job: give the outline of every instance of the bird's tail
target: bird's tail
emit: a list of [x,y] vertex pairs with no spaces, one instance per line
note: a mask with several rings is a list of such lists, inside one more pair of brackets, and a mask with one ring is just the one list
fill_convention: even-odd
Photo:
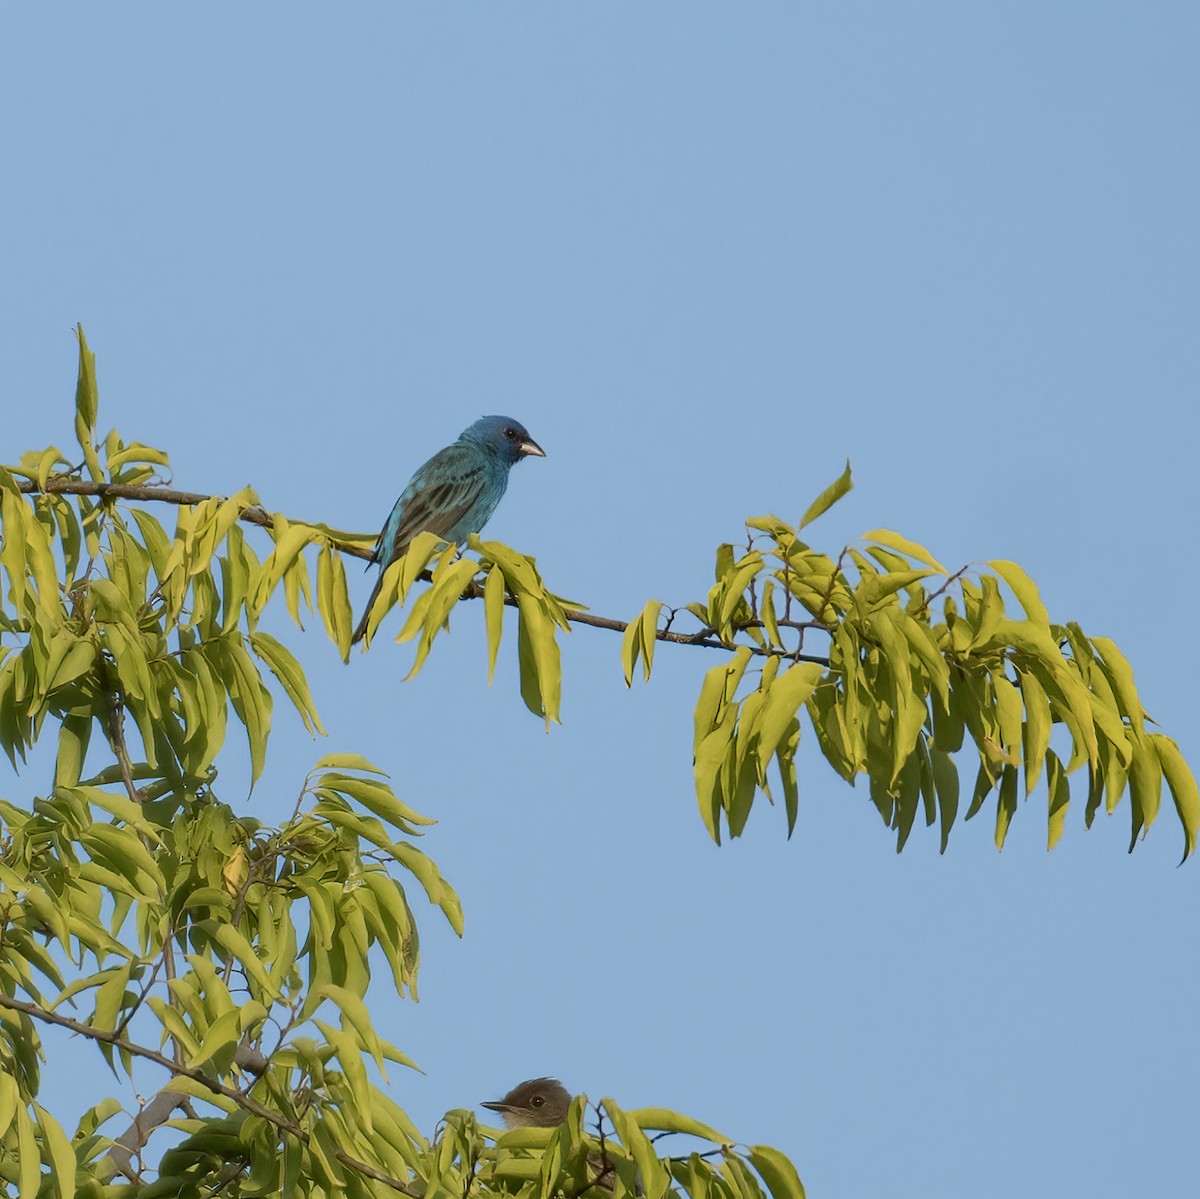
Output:
[[380,593],[383,574],[381,570],[366,604],[363,614],[352,636],[351,643],[353,645],[362,640],[366,633],[372,609]]

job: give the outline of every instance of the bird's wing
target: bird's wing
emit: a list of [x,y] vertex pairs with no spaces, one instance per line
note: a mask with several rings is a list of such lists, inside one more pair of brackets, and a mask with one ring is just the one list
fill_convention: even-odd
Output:
[[477,502],[488,481],[487,464],[472,447],[455,444],[438,452],[415,473],[393,509],[377,543],[374,559],[386,567],[400,555],[419,532],[429,531],[441,536],[449,536],[451,532]]

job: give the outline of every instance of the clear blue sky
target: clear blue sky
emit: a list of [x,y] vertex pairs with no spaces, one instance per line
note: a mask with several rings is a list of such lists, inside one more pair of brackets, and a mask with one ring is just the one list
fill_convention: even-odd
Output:
[[[924,542],[945,562],[1009,556],[1038,578],[1053,615],[1116,639],[1134,663],[1147,707],[1197,763],[1196,520],[1200,10],[1188,3],[657,4],[8,5],[0,15],[0,460],[70,437],[77,319],[98,353],[102,423],[172,452],[179,486],[226,492],[251,482],[272,510],[374,531],[414,467],[483,412],[518,416],[550,454],[520,467],[488,533],[536,555],[550,584],[605,614],[630,616],[651,596],[683,603],[708,587],[714,546],[766,509],[794,518],[850,456],[858,488],[814,533],[828,549],[881,524]],[[1195,1194],[1199,864],[1176,869],[1183,839],[1170,811],[1130,858],[1127,809],[1085,834],[1078,800],[1059,849],[1046,855],[1043,801],[1023,805],[1003,855],[993,849],[989,816],[956,830],[946,856],[920,831],[900,858],[870,804],[804,747],[800,826],[786,844],[781,813],[757,810],[743,841],[717,850],[705,838],[690,785],[691,706],[710,653],[663,647],[652,685],[624,691],[615,636],[580,629],[565,643],[565,725],[548,735],[518,704],[510,644],[490,692],[478,614],[464,611],[418,681],[402,684],[410,652],[386,639],[344,668],[320,632],[292,638],[311,670],[330,740],[319,747],[281,716],[270,770],[249,804],[267,819],[284,814],[318,752],[356,749],[392,769],[403,798],[441,821],[424,844],[464,897],[468,932],[459,943],[424,906],[421,1004],[376,995],[379,1023],[427,1072],[394,1076],[395,1095],[430,1133],[438,1116],[541,1072],[630,1106],[667,1105],[792,1153],[813,1198]],[[36,772],[0,784],[14,799],[45,783]],[[47,1084],[52,1099],[76,1085],[61,1073]],[[223,798],[239,802],[236,760]]]

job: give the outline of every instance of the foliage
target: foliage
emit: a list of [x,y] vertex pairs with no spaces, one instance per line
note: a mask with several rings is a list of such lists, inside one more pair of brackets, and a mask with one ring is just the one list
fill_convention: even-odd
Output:
[[[1194,776],[1171,737],[1150,730],[1130,665],[1113,640],[1085,634],[1076,622],[1052,623],[1035,584],[1015,562],[999,560],[950,572],[922,546],[884,528],[865,534],[862,548],[846,547],[836,561],[800,540],[800,530],[850,489],[847,472],[818,498],[796,527],[772,515],[750,520],[743,553],[726,544],[717,551],[716,580],[705,602],[686,605],[706,637],[734,652],[705,675],[695,714],[694,770],[701,815],[713,839],[720,841],[722,819],[732,837],[742,834],[757,791],[771,797],[768,769],[774,759],[790,835],[799,810],[795,763],[804,714],[828,763],[849,783],[866,774],[870,797],[902,850],[920,811],[928,825],[939,824],[943,853],[960,808],[960,779],[954,756],[968,741],[979,760],[965,816],[972,819],[995,791],[995,845],[1002,849],[1022,785],[1028,798],[1045,774],[1048,798],[1048,849],[1058,843],[1070,803],[1069,774],[1087,766],[1086,826],[1102,806],[1111,814],[1128,791],[1131,816],[1131,850],[1157,819],[1165,779],[1185,835],[1184,859],[1194,851],[1200,822],[1200,796]],[[653,600],[625,632],[624,661],[627,684],[640,657],[649,679],[661,605]],[[806,634],[823,635],[829,648],[824,658],[803,654]]]
[[[166,454],[113,433],[97,444],[95,363],[81,332],[75,427],[82,463],[51,447],[0,471],[0,742],[16,769],[48,728],[57,734],[53,786],[29,804],[0,803],[0,1183],[15,1196],[438,1194],[580,1195],[583,1191],[788,1199],[804,1194],[792,1163],[766,1146],[743,1147],[679,1114],[576,1101],[561,1128],[497,1134],[458,1110],[427,1140],[383,1087],[386,1064],[413,1064],[375,1032],[367,1001],[374,960],[400,994],[416,995],[420,943],[409,897],[414,883],[461,934],[459,899],[418,843],[430,821],[406,805],[379,768],[352,752],[323,755],[301,781],[290,818],[273,828],[221,800],[217,772],[231,720],[245,732],[253,782],[263,774],[275,702],[287,701],[314,734],[324,731],[300,660],[259,623],[279,597],[297,626],[313,611],[345,659],[353,625],[343,557],[369,555],[369,538],[264,512],[251,490],[227,498],[172,491],[157,478]],[[756,796],[778,786],[791,834],[799,804],[795,761],[804,722],[835,772],[852,783],[865,773],[871,799],[903,848],[919,813],[940,826],[942,850],[960,810],[957,752],[969,743],[975,772],[967,819],[996,792],[995,842],[1001,846],[1019,800],[1046,779],[1050,846],[1063,833],[1072,773],[1087,766],[1086,822],[1128,796],[1134,842],[1154,824],[1165,779],[1191,854],[1200,824],[1200,794],[1174,742],[1149,726],[1128,663],[1112,641],[1050,620],[1032,580],[1007,560],[949,572],[923,546],[881,529],[832,558],[802,541],[800,532],[850,489],[849,467],[793,526],[773,515],[748,521],[745,547],[719,546],[715,582],[705,599],[674,610],[652,600],[630,624],[593,615],[548,590],[532,558],[474,537],[464,557],[425,534],[387,571],[368,625],[368,643],[392,605],[406,608],[398,640],[415,643],[410,675],[420,670],[460,600],[482,601],[493,672],[509,607],[516,609],[521,699],[548,726],[560,717],[562,676],[557,636],[579,622],[621,632],[625,679],[650,678],[659,641],[719,652],[703,681],[695,714],[694,770],[701,815],[713,839],[742,834]],[[59,1025],[86,1039],[132,1091],[135,1070],[156,1069],[160,1086],[127,1129],[100,1132],[123,1108],[105,1098],[70,1137],[38,1101],[43,1025]],[[689,1133],[716,1146],[682,1158],[659,1157],[656,1134]],[[152,504],[176,506],[173,532],[152,513]]]
[[[75,428],[83,459],[79,467],[54,447],[1,471],[0,742],[16,769],[47,730],[58,735],[52,786],[28,804],[0,803],[0,1193],[19,1196],[143,1196],[581,1194],[605,1175],[604,1190],[661,1195],[671,1188],[729,1199],[803,1196],[796,1170],[776,1150],[735,1144],[673,1112],[624,1113],[609,1100],[590,1110],[581,1097],[561,1130],[501,1136],[457,1111],[427,1140],[383,1086],[387,1066],[413,1064],[375,1031],[368,1002],[373,962],[401,995],[416,996],[420,940],[410,898],[414,883],[461,934],[459,899],[419,844],[429,820],[405,804],[381,769],[354,753],[327,753],[304,775],[290,816],[275,828],[222,801],[217,771],[231,723],[245,731],[253,781],[263,774],[275,703],[286,700],[315,734],[323,729],[303,668],[289,648],[259,625],[267,605],[280,598],[298,625],[313,607],[344,656],[352,625],[342,554],[365,551],[366,539],[264,513],[252,493],[181,500],[155,478],[167,455],[112,433],[97,445],[95,363],[81,332]],[[378,613],[419,589],[400,637],[416,641],[415,672],[466,588],[483,599],[494,667],[506,604],[517,607],[522,697],[547,723],[558,717],[560,673],[554,630],[567,627],[566,608],[543,585],[531,560],[495,543],[476,543],[480,560],[461,560],[426,536],[389,572]],[[107,1062],[125,1096],[160,1088],[114,1126],[123,1108],[115,1095],[94,1106],[71,1135],[39,1101],[44,1026],[67,1028]],[[719,1147],[678,1160],[659,1157],[647,1132],[657,1129],[709,1137]],[[169,532],[149,509],[118,502],[132,495],[177,504],[176,528]],[[243,533],[244,523],[264,529],[265,554]],[[583,1129],[588,1109],[598,1117],[594,1134]]]

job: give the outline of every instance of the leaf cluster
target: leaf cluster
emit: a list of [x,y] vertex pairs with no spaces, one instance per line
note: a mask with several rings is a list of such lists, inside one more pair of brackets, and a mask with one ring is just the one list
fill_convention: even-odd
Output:
[[[564,1123],[554,1129],[522,1128],[500,1134],[478,1125],[471,1111],[449,1112],[433,1148],[434,1171],[425,1181],[425,1195],[468,1195],[474,1186],[523,1199],[601,1197],[686,1195],[699,1199],[804,1199],[804,1189],[793,1164],[779,1151],[766,1146],[740,1146],[713,1129],[689,1117],[663,1109],[648,1108],[625,1112],[609,1097],[590,1107],[585,1095],[575,1097]],[[677,1156],[661,1156],[658,1144],[672,1134],[696,1138],[713,1147]]]
[[[748,521],[745,551],[719,547],[715,582],[704,602],[687,605],[703,631],[733,651],[729,659],[707,671],[695,711],[694,770],[701,815],[711,835],[719,841],[722,821],[732,837],[742,833],[757,792],[771,797],[768,767],[774,762],[791,834],[799,807],[795,763],[803,722],[812,729],[823,757],[848,783],[865,774],[871,799],[902,849],[919,814],[939,828],[943,852],[960,810],[959,750],[976,763],[964,817],[973,818],[995,793],[995,844],[1002,848],[1023,787],[1026,798],[1046,778],[1048,846],[1052,849],[1062,834],[1071,796],[1069,776],[1086,767],[1085,822],[1089,827],[1101,807],[1111,814],[1128,794],[1132,848],[1158,818],[1165,781],[1184,833],[1184,858],[1194,852],[1200,821],[1200,792],[1174,740],[1152,728],[1136,688],[1132,668],[1112,639],[1087,635],[1076,622],[1052,623],[1034,582],[1016,563],[1002,559],[949,571],[924,547],[889,530],[877,529],[833,559],[802,540],[797,526],[772,515]],[[649,677],[649,625],[657,621],[658,605],[651,603],[627,633],[626,678],[631,680],[633,655],[640,646]],[[818,515],[850,488],[848,474],[820,497],[805,519]],[[823,638],[824,657],[804,653],[805,638]]]
[[[435,1195],[574,1195],[586,1189],[792,1199],[803,1193],[793,1167],[776,1151],[720,1145],[721,1164],[656,1158],[643,1126],[697,1131],[685,1117],[625,1114],[606,1100],[607,1129],[591,1140],[581,1131],[582,1100],[563,1129],[538,1146],[501,1138],[453,1112],[433,1140],[424,1137],[386,1088],[388,1064],[414,1065],[401,1049],[380,1037],[371,1017],[371,978],[380,973],[399,994],[416,998],[420,941],[409,898],[414,883],[460,935],[464,919],[458,897],[419,843],[431,821],[406,804],[380,769],[353,752],[324,754],[282,806],[291,815],[270,825],[225,797],[219,772],[233,725],[245,735],[252,783],[261,791],[276,703],[286,702],[313,735],[324,733],[304,669],[282,641],[262,627],[267,607],[279,599],[298,627],[313,612],[345,658],[352,624],[343,557],[364,552],[368,539],[264,512],[253,492],[179,502],[173,529],[124,496],[154,497],[170,464],[165,453],[112,432],[99,440],[94,360],[81,331],[75,426],[80,462],[51,447],[0,470],[0,742],[16,770],[48,731],[55,733],[53,781],[27,804],[0,801],[0,1193],[19,1197]],[[398,640],[416,642],[412,674],[420,669],[460,598],[482,599],[493,671],[508,607],[516,608],[522,699],[547,724],[560,716],[561,672],[556,633],[569,627],[567,603],[547,590],[533,561],[497,543],[474,541],[477,558],[461,558],[426,536],[387,575],[369,631],[393,603],[410,603]],[[39,1101],[45,1026],[65,1029],[109,1066],[119,1093],[99,1100],[70,1134]],[[611,1164],[611,1179],[587,1174],[596,1153]],[[243,525],[262,529],[254,545]]]

